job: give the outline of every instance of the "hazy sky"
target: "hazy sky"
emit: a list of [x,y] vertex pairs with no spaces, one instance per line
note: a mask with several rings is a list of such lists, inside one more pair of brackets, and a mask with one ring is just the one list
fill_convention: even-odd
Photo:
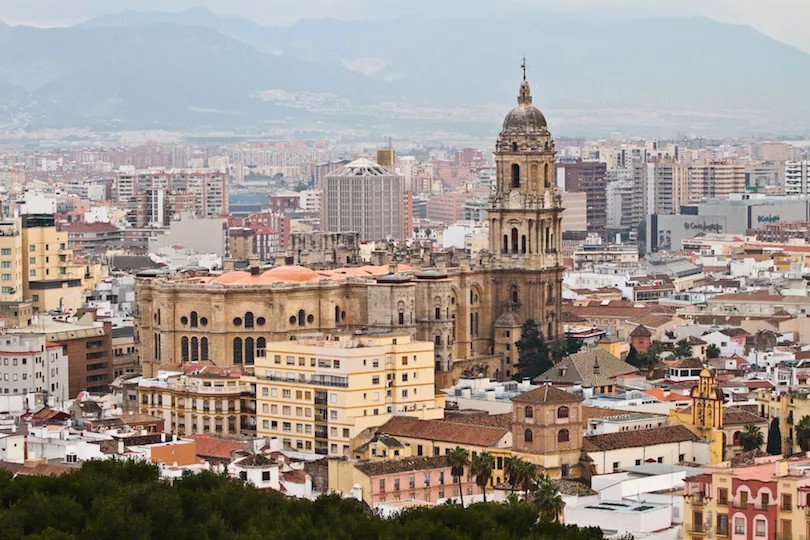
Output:
[[810,1],[806,0],[0,0],[0,19],[10,24],[27,24],[41,26],[67,25],[103,14],[129,9],[141,11],[174,11],[197,7],[205,7],[224,15],[239,15],[267,25],[288,25],[302,18],[374,19],[400,15],[417,14],[445,17],[460,14],[483,16],[504,12],[518,14],[522,11],[539,7],[576,13],[582,11],[592,15],[599,13],[608,16],[679,16],[704,15],[722,21],[749,25],[779,40],[810,52],[810,33],[806,30],[810,17]]

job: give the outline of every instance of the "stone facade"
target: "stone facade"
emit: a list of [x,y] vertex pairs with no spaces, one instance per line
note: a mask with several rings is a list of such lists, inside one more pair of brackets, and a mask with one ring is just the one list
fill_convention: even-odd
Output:
[[[490,248],[471,260],[451,251],[436,250],[426,245],[393,243],[372,253],[372,266],[356,266],[354,242],[336,235],[322,235],[319,242],[309,244],[303,239],[293,239],[293,245],[301,248],[295,260],[317,261],[316,270],[299,266],[279,266],[263,273],[257,266],[246,272],[228,272],[216,277],[180,275],[139,278],[137,286],[138,298],[137,324],[145,376],[152,376],[160,365],[199,360],[227,368],[234,365],[250,366],[255,357],[264,353],[259,344],[293,339],[297,336],[340,329],[399,331],[406,327],[414,338],[435,343],[436,385],[450,383],[464,372],[486,370],[491,377],[502,379],[513,377],[518,356],[513,344],[519,337],[520,323],[532,317],[548,340],[561,335],[561,287],[562,283],[561,226],[562,209],[554,180],[554,145],[541,112],[532,106],[528,83],[523,80],[517,107],[507,116],[496,147],[497,187],[490,201]],[[508,312],[509,339],[503,326],[497,325],[503,339],[496,336],[496,321]],[[331,253],[315,256],[309,252],[326,241]],[[346,259],[352,263],[340,269]]]

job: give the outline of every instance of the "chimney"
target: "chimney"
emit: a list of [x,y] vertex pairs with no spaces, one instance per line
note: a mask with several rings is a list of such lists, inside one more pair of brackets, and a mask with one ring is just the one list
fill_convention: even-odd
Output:
[[249,263],[250,273],[253,276],[258,276],[260,273],[259,260],[257,256],[252,256],[248,258]]
[[223,259],[223,271],[228,272],[233,271],[234,269],[234,259],[229,257],[227,257]]

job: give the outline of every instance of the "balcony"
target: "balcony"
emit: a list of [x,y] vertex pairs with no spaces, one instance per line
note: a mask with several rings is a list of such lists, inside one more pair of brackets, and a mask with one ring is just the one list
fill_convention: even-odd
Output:
[[722,529],[721,528],[717,528],[715,531],[716,536],[723,536],[725,537],[729,535],[728,532],[728,528]]
[[317,439],[328,439],[328,434],[327,430],[317,430],[317,428],[314,432],[314,437]]
[[327,398],[322,398],[316,397],[314,400],[314,404],[317,405],[326,405],[327,403]]
[[326,422],[328,421],[326,412],[322,414],[316,412],[314,416],[314,420],[317,422]]
[[792,509],[792,505],[780,505],[779,510],[781,512],[792,512],[793,508]]
[[340,388],[348,388],[348,380],[346,377],[328,376],[321,376],[324,378],[314,379],[290,379],[286,377],[268,374],[265,378],[270,381],[285,382],[318,386],[322,386]]
[[690,534],[693,534],[702,535],[706,534],[706,531],[703,525],[704,524],[696,523],[688,526],[688,530]]
[[705,498],[704,498],[703,494],[695,494],[690,498],[690,503],[692,507],[701,507],[705,506],[706,502]]

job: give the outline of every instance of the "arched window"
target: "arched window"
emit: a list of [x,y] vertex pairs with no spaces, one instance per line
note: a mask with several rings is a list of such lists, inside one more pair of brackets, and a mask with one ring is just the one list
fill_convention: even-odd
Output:
[[479,331],[479,314],[475,312],[474,317],[474,334],[477,338]]
[[512,239],[512,253],[518,254],[518,240],[519,236],[517,228],[513,228],[511,233]]
[[524,417],[527,418],[533,418],[533,410],[531,406],[526,406],[524,410]]
[[158,338],[159,334],[155,332],[154,337],[154,357],[156,360],[160,360],[159,343]]
[[198,327],[198,315],[196,311],[192,311],[190,315],[191,327],[194,328]]
[[512,151],[514,152],[518,152],[519,149],[518,144],[517,142],[513,142],[512,145]]
[[257,350],[257,357],[265,357],[266,355],[266,339],[263,337],[259,337],[257,340],[256,344]]
[[304,310],[299,310],[297,320],[298,318],[298,326],[301,327],[305,326],[305,320],[306,318]]
[[544,166],[544,185],[547,189],[551,187],[550,183],[549,172],[549,166],[547,162]]
[[562,406],[558,408],[557,413],[557,418],[560,419],[565,419],[569,418],[569,408],[566,406]]
[[193,337],[191,340],[191,362],[199,362],[199,341],[197,337]]
[[252,312],[246,312],[244,318],[244,322],[245,328],[254,328],[254,316]]
[[182,362],[189,362],[189,341],[188,337],[181,337],[181,356]]
[[161,311],[159,308],[157,311],[157,324],[160,325],[161,323]]
[[564,443],[569,442],[570,438],[570,435],[568,430],[567,429],[563,429],[558,432],[558,434],[557,439],[558,443]]
[[511,169],[512,171],[512,188],[520,188],[520,168],[518,164],[513,164]]
[[552,338],[554,337],[553,328],[553,323],[549,322],[547,325],[547,336],[548,338]]
[[254,365],[255,350],[254,339],[249,337],[245,339],[245,365]]
[[475,317],[473,313],[470,313],[470,333],[471,337],[475,337],[474,325]]
[[545,250],[546,254],[551,252],[550,239],[550,228],[546,226],[545,231]]
[[739,438],[741,433],[740,431],[736,431],[733,435],[733,445],[737,446],[738,445],[740,444]]
[[235,338],[233,341],[233,363],[236,365],[241,365],[243,357],[243,347],[242,349],[243,344],[241,338]]
[[519,303],[519,299],[518,290],[517,286],[513,285],[510,289],[510,299],[512,303],[517,304]]
[[340,308],[339,306],[335,306],[334,315],[335,313],[335,325],[339,325],[340,323]]
[[526,429],[524,433],[524,442],[528,443],[532,443],[533,441],[533,433],[530,429]]
[[200,350],[201,360],[205,361],[209,360],[209,349],[208,338],[204,337],[200,341]]
[[509,249],[509,239],[508,235],[503,235],[503,253],[508,253]]
[[522,254],[526,254],[527,252],[527,239],[526,235],[522,235],[521,238],[521,250]]

